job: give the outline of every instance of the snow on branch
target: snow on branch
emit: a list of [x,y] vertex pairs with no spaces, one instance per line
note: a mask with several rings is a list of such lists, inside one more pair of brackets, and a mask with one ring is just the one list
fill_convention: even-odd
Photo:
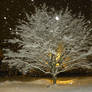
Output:
[[[66,10],[64,14],[62,14],[62,10],[60,13],[54,13],[51,11],[48,12],[47,9],[42,7],[41,9],[36,9],[36,10],[35,14],[29,15],[27,13],[27,20],[29,21],[20,21],[20,25],[17,26],[15,30],[18,34],[19,37],[19,34],[21,39],[17,40],[17,41],[21,42],[23,47],[17,52],[19,53],[14,53],[10,51],[7,51],[7,54],[5,54],[6,57],[10,57],[14,58],[15,61],[12,62],[10,58],[7,62],[9,62],[10,66],[15,66],[19,64],[20,64],[21,68],[24,72],[28,69],[29,70],[36,68],[39,70],[43,71],[45,73],[49,73],[52,75],[56,75],[61,72],[66,70],[74,66],[77,60],[78,61],[80,60],[78,59],[86,58],[87,56],[92,54],[92,45],[89,46],[88,43],[92,44],[92,41],[89,40],[92,39],[92,37],[90,34],[92,31],[88,29],[84,20],[84,17],[77,18],[73,18],[70,13],[70,12]],[[77,66],[81,66],[81,64],[79,61]],[[16,60],[15,57],[18,57],[19,59],[20,60]],[[13,38],[12,41],[10,40],[12,42],[13,42]],[[88,66],[88,63],[87,65],[84,66]],[[16,40],[15,38],[14,41]],[[21,63],[19,62],[22,61]],[[71,64],[72,62],[72,66]],[[28,65],[29,63],[29,67]],[[56,17],[57,16],[59,17]],[[28,63],[25,63],[26,62]]]

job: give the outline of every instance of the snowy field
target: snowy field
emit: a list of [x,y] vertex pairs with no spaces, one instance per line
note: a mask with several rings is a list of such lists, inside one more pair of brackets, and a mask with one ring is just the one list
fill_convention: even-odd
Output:
[[25,81],[26,80],[22,81],[18,80],[14,81],[16,80],[10,80],[12,81],[8,80],[2,81],[0,83],[0,92],[92,92],[92,77],[77,77],[73,78],[61,78],[57,80],[57,84],[59,85],[53,86],[51,84],[51,80],[49,79],[35,79],[28,81],[29,80]]

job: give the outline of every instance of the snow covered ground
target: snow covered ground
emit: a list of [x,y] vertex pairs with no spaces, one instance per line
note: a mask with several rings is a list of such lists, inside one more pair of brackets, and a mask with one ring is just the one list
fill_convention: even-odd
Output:
[[11,81],[7,80],[2,82],[0,82],[0,92],[92,92],[92,77],[77,77],[73,78],[61,78],[57,80],[57,84],[59,85],[53,86],[51,84],[51,80],[49,79],[37,79],[29,81],[22,81],[16,80],[18,81],[13,80]]

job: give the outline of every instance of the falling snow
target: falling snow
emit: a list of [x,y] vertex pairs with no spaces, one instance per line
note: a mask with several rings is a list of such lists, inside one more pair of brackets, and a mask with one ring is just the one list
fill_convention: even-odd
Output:
[[4,20],[8,19],[6,18],[8,17],[4,17]]
[[9,30],[12,30],[10,27]]
[[57,20],[59,20],[59,17],[57,16],[54,18]]
[[6,11],[9,11],[9,8],[6,8]]

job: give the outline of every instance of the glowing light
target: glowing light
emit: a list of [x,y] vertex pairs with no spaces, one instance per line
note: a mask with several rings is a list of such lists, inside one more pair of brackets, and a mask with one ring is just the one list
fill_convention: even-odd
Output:
[[59,17],[57,16],[54,18],[57,20],[59,20]]
[[33,2],[35,0],[30,0]]
[[[57,79],[56,82],[56,84],[61,85],[70,85],[74,84],[75,81],[73,80],[63,80],[65,81]],[[53,80],[47,79],[48,83],[53,84]]]
[[57,63],[56,66],[59,66],[59,63]]
[[[55,56],[54,55],[55,59],[56,67],[60,66],[60,60],[63,59],[64,63],[63,61],[61,66],[64,68],[68,65],[65,63],[65,62],[71,59],[69,58],[71,57],[66,56],[68,57],[64,57],[67,55],[64,53],[62,52],[64,52],[64,48],[62,44],[60,42],[58,46],[58,47],[55,54],[54,53]],[[53,54],[53,53],[49,52],[51,53],[48,53],[48,55],[50,58],[51,60],[51,58]],[[48,64],[48,61],[46,61],[45,64]],[[61,55],[64,54],[63,56]]]
[[57,82],[55,83],[60,84],[64,84],[62,85],[69,84],[73,84],[75,82],[72,80],[63,81],[57,80]]
[[57,49],[56,60],[57,62],[59,60],[61,55],[63,51],[63,49],[62,44],[59,44]]
[[56,61],[58,61],[60,58],[61,54],[59,53],[57,53]]

